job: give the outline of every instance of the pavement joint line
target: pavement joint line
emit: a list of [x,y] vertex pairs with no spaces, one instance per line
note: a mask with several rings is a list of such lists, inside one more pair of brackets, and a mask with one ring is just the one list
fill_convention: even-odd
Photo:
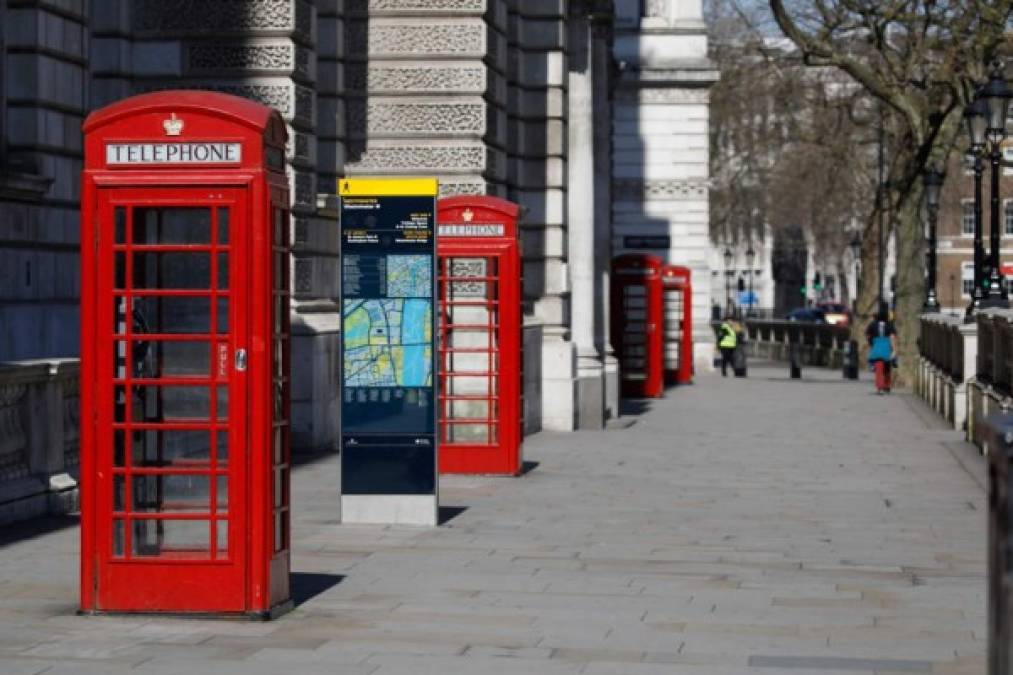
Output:
[[930,673],[934,670],[932,662],[921,660],[883,659],[848,657],[798,656],[762,655],[750,655],[748,662],[749,667],[792,669],[796,668],[832,670],[848,670],[886,672]]

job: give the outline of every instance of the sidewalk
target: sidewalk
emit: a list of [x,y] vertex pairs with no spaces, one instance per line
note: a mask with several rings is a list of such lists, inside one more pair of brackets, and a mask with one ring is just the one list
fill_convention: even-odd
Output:
[[294,472],[294,562],[297,609],[275,623],[76,617],[78,530],[70,526],[31,537],[0,537],[0,669],[4,675],[218,674],[357,675],[499,674],[678,675],[889,673],[984,673],[986,506],[979,458],[911,395],[874,396],[870,382],[844,382],[839,373],[808,368],[802,381],[789,381],[787,366],[753,367],[747,380],[704,375],[602,433],[543,434],[529,438],[524,449],[532,470],[517,479],[454,477],[441,481],[448,520],[438,529],[341,526],[336,517],[337,457],[306,465]]

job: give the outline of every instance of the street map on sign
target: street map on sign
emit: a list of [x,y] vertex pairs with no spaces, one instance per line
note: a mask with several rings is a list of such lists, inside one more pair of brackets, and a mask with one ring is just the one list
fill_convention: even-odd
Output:
[[432,262],[430,256],[412,255],[389,255],[386,259],[386,295],[391,298],[408,298],[431,297],[432,269]]
[[388,255],[386,259],[386,281],[387,299],[345,299],[343,308],[344,354],[344,385],[348,387],[432,387],[432,372],[433,352],[431,282],[432,277],[431,258],[427,256],[405,255]]
[[353,300],[345,299],[343,308],[345,345],[344,356],[344,385],[350,387],[432,387],[432,337],[431,324],[432,302],[426,299],[385,299]]

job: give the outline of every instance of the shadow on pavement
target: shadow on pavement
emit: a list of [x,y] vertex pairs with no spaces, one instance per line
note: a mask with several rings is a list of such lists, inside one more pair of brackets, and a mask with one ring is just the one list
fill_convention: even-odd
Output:
[[649,411],[652,407],[653,401],[650,399],[636,399],[622,398],[620,401],[620,415],[625,416],[642,415]]
[[294,605],[298,607],[312,598],[325,592],[342,582],[345,576],[323,573],[291,572],[290,581],[291,594]]
[[438,525],[443,525],[467,511],[468,507],[462,506],[440,506],[438,514]]
[[41,536],[69,527],[75,527],[79,525],[80,519],[78,515],[69,515],[65,516],[48,516],[21,521],[3,526],[0,530],[0,548],[10,545],[15,544]]
[[520,473],[521,476],[526,475],[531,472],[535,470],[539,466],[539,462],[533,461],[523,461]]

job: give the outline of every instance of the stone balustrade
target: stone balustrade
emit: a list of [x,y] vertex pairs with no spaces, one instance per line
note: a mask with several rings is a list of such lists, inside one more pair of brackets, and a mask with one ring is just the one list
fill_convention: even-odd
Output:
[[965,355],[965,363],[975,364],[976,375],[967,383],[967,439],[987,453],[988,449],[986,439],[983,433],[983,421],[990,414],[997,411],[1009,411],[1013,405],[1013,310],[992,309],[980,311],[977,315],[977,353],[969,359]]
[[978,350],[978,323],[965,323],[962,317],[939,314],[926,314],[921,317],[920,354],[915,388],[918,395],[939,414],[952,424],[955,429],[961,430],[969,427],[968,416],[968,385],[975,375]]
[[746,336],[746,347],[750,357],[760,358],[778,361],[788,361],[790,346],[796,343],[800,348],[801,365],[841,368],[843,361],[843,355],[850,337],[850,329],[843,326],[781,320],[750,320],[745,322]]
[[54,360],[9,362],[0,364],[0,523],[48,514],[65,514],[78,508],[79,423],[79,361],[75,359]]

